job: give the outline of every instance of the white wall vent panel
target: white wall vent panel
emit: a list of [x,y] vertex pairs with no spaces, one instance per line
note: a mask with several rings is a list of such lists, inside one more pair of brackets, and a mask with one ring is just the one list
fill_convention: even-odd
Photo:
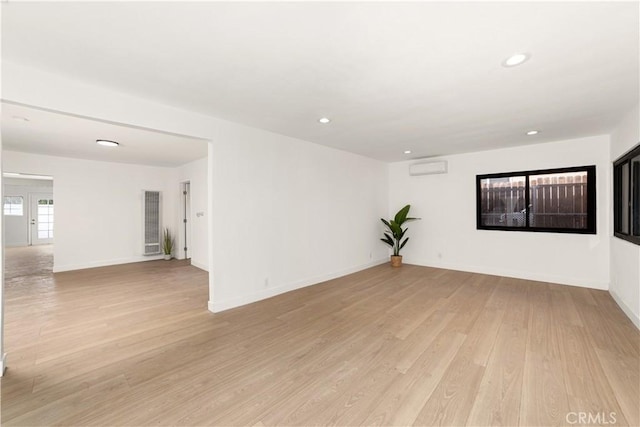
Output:
[[409,175],[414,176],[418,176],[434,174],[438,174],[447,173],[447,161],[442,160],[440,161],[434,161],[422,162],[409,165]]
[[161,212],[161,193],[158,191],[143,191],[143,238],[144,244],[143,251],[143,255],[156,255],[162,253]]

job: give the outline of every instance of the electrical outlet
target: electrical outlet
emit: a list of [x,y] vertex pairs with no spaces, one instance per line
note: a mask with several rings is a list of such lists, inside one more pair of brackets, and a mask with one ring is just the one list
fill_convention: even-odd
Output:
[[269,287],[269,278],[265,278],[264,281],[264,285],[265,287]]

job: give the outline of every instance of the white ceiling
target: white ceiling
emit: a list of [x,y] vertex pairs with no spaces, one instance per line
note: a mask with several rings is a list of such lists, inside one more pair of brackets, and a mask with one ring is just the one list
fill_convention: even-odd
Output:
[[[473,151],[609,133],[621,115],[638,102],[639,23],[638,2],[279,2],[207,2],[15,3],[2,3],[2,59],[51,71],[179,107],[208,114],[387,161],[426,156]],[[504,68],[501,61],[516,52],[529,52],[532,58],[520,67]],[[334,120],[326,126],[316,122],[323,115]],[[523,135],[532,128],[542,132],[533,138]]]
[[[203,140],[112,124],[3,102],[1,118],[3,149],[9,150],[94,160],[168,167],[175,167],[207,156],[207,142]],[[105,139],[119,142],[120,146],[113,148],[100,146],[96,143],[96,139]]]

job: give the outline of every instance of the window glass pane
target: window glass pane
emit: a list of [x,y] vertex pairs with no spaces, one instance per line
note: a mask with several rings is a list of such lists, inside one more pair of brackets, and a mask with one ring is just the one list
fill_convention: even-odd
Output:
[[[629,190],[632,194],[631,198],[632,214],[631,223],[632,221],[632,234],[635,236],[640,236],[640,156],[631,159],[632,176],[631,187]],[[627,208],[627,215],[629,210]]]
[[529,218],[530,226],[538,228],[554,228],[587,229],[587,171],[560,173],[541,175],[530,175],[529,180],[529,198],[531,209]]
[[46,200],[42,199],[38,201],[38,238],[41,239],[53,238],[53,227],[54,215],[53,217],[54,208],[52,204],[54,202],[51,200]]
[[481,202],[481,211],[480,215],[481,225],[486,226],[513,227],[526,227],[525,208],[525,176],[512,176],[514,177],[494,178],[486,178],[480,180]]
[[49,206],[45,205],[39,205],[38,208],[38,214],[41,215],[48,215],[49,213]]
[[23,197],[19,196],[5,196],[3,200],[3,211],[4,215],[19,216],[23,216]]
[[630,231],[629,212],[629,200],[630,194],[629,181],[629,174],[630,170],[628,161],[620,166],[620,199],[618,208],[620,209],[620,220],[619,227],[617,231],[628,235]]
[[530,215],[529,219],[531,227],[540,228],[588,229],[587,215],[588,211],[587,200],[587,171],[537,175],[531,175],[529,179]]

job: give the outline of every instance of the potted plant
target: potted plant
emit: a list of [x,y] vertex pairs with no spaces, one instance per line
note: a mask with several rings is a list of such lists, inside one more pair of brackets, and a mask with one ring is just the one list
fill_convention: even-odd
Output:
[[169,260],[172,258],[172,254],[174,242],[173,236],[168,228],[165,228],[163,238],[163,246],[164,258],[165,260]]
[[384,233],[384,238],[379,239],[388,244],[393,250],[393,254],[391,257],[391,263],[392,267],[400,267],[402,264],[402,257],[400,254],[400,250],[405,246],[409,239],[409,237],[404,238],[408,228],[402,228],[403,224],[409,221],[417,220],[421,218],[417,218],[407,217],[411,206],[407,205],[396,213],[395,217],[388,221],[382,218],[381,219],[387,229]]

